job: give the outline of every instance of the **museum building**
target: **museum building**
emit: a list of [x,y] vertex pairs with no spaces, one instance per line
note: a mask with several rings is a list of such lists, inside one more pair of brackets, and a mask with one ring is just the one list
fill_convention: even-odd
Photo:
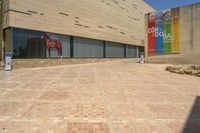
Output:
[[139,56],[139,52],[144,50],[145,24],[145,14],[155,11],[142,0],[67,0],[43,0],[27,0],[23,1],[13,0],[4,1],[3,22],[3,28],[5,44],[5,52],[12,52],[13,59],[44,58],[58,58],[62,56],[64,58],[136,58]]

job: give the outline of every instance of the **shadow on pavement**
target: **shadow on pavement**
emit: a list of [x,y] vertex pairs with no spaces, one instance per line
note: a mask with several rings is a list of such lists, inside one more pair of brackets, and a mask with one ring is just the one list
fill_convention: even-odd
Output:
[[196,98],[190,113],[188,117],[186,123],[185,121],[185,125],[182,131],[182,133],[200,133],[200,96],[196,97]]

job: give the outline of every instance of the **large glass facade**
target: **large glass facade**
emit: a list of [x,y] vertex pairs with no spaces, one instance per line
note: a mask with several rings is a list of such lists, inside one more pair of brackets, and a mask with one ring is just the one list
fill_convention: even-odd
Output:
[[[11,29],[12,33],[12,46],[13,58],[47,58],[47,54],[48,54],[45,41],[41,39],[41,36],[43,32],[30,30],[21,29],[15,28],[13,28]],[[70,48],[69,37],[67,36],[49,33],[46,33],[47,35],[50,39],[59,40],[62,42],[62,49],[63,57],[69,57],[70,53]],[[57,50],[56,48],[52,48],[51,51],[51,57],[58,57]]]
[[117,43],[111,42],[106,42],[106,57],[111,58],[123,58],[124,56],[124,44]]
[[45,44],[40,38],[42,32],[27,30],[20,29],[14,28],[12,28],[12,41],[13,45],[12,46],[13,58],[44,58],[46,57],[46,53]]
[[[138,47],[131,45],[124,44],[106,41],[84,38],[80,37],[76,37],[64,35],[45,32],[29,30],[25,29],[13,28],[11,28],[6,32],[7,44],[10,44],[8,48],[13,54],[13,58],[19,59],[34,58],[47,58],[48,56],[48,52],[45,39],[42,39],[42,35],[45,33],[50,40],[56,40],[61,42],[62,44],[62,54],[63,58],[104,58],[102,57],[111,58],[125,58],[123,57],[132,58],[136,58],[138,55]],[[58,53],[56,48],[52,48],[50,52],[50,58],[59,58]],[[140,48],[140,52],[141,50],[143,48]]]
[[[62,54],[63,58],[69,58],[70,56],[70,36],[62,35],[58,34],[60,35],[56,34],[48,33],[49,38],[53,39],[54,40],[59,40],[62,44]],[[55,49],[51,49],[51,58],[57,58],[55,57],[59,58],[57,51],[57,49],[53,48]]]
[[138,56],[138,52],[139,54],[137,46],[127,45],[126,46],[126,57],[129,58],[137,58]]
[[74,37],[74,57],[83,58],[98,58],[103,57],[103,41],[102,41],[91,39],[76,37]]

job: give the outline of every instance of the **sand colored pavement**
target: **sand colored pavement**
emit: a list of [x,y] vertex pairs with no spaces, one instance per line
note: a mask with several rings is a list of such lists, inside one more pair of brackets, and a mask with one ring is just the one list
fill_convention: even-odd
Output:
[[200,132],[199,124],[200,122],[200,101],[198,96],[200,96],[200,78],[191,76],[174,74],[165,71],[166,65],[160,64],[141,64],[135,63],[130,60],[122,61],[79,65],[52,67],[14,70],[11,72],[0,71],[0,132],[3,133],[188,133],[196,133]]

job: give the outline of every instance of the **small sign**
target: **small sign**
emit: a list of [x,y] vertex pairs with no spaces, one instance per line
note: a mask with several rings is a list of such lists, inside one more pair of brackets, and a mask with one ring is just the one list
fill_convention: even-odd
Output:
[[11,71],[12,69],[12,60],[11,62],[12,58],[11,60],[12,56],[12,53],[10,52],[6,52],[5,57],[5,71]]

